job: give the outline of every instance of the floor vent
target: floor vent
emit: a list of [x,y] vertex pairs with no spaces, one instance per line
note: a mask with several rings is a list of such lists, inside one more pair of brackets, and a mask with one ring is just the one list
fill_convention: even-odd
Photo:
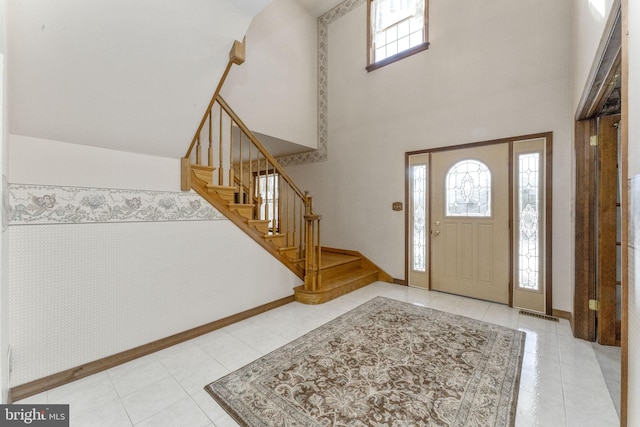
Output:
[[559,318],[539,313],[529,311],[525,310],[521,310],[520,309],[519,314],[539,318],[556,322],[559,322]]

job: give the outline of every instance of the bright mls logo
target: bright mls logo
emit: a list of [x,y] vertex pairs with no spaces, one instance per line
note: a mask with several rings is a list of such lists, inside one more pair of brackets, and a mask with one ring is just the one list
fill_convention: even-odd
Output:
[[69,427],[69,405],[0,405],[0,426],[27,426],[50,427]]

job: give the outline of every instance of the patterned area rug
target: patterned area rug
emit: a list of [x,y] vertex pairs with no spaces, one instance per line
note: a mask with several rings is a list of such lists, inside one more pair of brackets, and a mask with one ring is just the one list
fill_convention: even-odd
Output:
[[525,336],[523,332],[423,307],[381,297],[377,297],[254,362],[204,387],[241,426],[514,426],[514,421]]

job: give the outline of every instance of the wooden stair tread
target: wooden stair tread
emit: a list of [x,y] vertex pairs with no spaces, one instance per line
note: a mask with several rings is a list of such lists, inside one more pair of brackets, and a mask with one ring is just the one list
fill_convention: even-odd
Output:
[[[256,204],[246,203],[236,203],[238,187],[213,185],[208,174],[216,168],[200,165],[192,171],[191,187],[235,224],[256,240],[259,244],[282,262],[301,278],[306,281],[304,258],[300,258],[299,247],[289,245],[286,233],[269,233],[270,221],[254,219]],[[322,247],[320,269],[315,290],[309,291],[305,289],[305,284],[294,288],[295,301],[307,304],[321,304],[358,289],[379,280],[390,281],[391,277],[358,252],[334,248]]]
[[237,187],[231,186],[223,186],[212,184],[208,184],[206,185],[207,189],[216,190],[220,190],[237,191],[238,189]]
[[216,168],[212,166],[202,165],[195,164],[191,164],[191,169],[195,169],[207,171],[212,171],[216,170]]
[[252,208],[256,206],[253,204],[235,203],[229,203],[229,208]]
[[321,270],[327,269],[356,261],[363,259],[357,256],[348,255],[322,251],[321,256]]
[[332,279],[324,280],[316,291],[307,291],[304,285],[299,286],[294,289],[295,300],[305,304],[321,304],[351,292],[380,280],[380,271],[377,267],[367,266]]
[[264,237],[266,240],[270,240],[281,239],[286,237],[286,234],[281,234],[277,233],[275,234],[265,234]]
[[367,268],[365,267],[340,276],[332,279],[324,280],[321,285],[319,291],[326,291],[331,290],[337,288],[354,281],[374,274],[377,276],[378,270],[374,268]]

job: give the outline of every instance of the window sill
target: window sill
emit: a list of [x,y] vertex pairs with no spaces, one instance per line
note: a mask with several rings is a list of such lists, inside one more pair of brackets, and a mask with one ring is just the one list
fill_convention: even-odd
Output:
[[366,70],[369,72],[385,66],[403,59],[425,50],[429,48],[429,42],[425,42],[421,44],[413,47],[409,49],[387,58],[377,62],[367,65]]

